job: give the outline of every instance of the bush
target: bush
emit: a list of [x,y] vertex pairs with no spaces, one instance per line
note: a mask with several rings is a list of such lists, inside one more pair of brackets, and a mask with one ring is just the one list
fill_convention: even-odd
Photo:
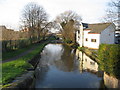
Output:
[[98,57],[100,61],[100,69],[101,69],[107,73],[113,76],[117,76],[115,77],[120,78],[120,45],[116,44],[101,44],[99,49],[98,52]]
[[[2,40],[2,51],[5,52],[11,51],[19,49],[24,48],[30,45],[39,41],[41,41],[37,39],[39,38],[35,37],[31,38],[33,39],[28,38],[15,40]],[[32,41],[32,42],[31,43],[31,41]]]

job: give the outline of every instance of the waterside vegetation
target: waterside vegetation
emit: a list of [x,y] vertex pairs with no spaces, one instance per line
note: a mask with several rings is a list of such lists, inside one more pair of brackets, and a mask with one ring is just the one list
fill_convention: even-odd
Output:
[[98,57],[100,61],[100,68],[108,74],[112,76],[116,76],[115,77],[120,79],[120,45],[118,44],[110,44],[112,45],[108,44],[101,44],[99,49],[98,52]]
[[101,44],[98,50],[94,50],[83,47],[78,47],[79,50],[82,51],[87,54],[87,55],[98,63],[100,67],[99,66],[100,70],[101,70],[105,72],[109,75],[113,76],[119,79],[120,79],[120,45],[118,44]]
[[15,79],[15,77],[20,76],[24,73],[28,72],[27,71],[27,69],[32,68],[34,67],[29,63],[28,62],[32,59],[39,53],[41,52],[45,45],[51,41],[52,40],[54,39],[52,38],[48,39],[50,40],[45,41],[42,43],[36,44],[36,48],[31,52],[24,56],[23,56],[20,58],[16,60],[8,62],[2,64],[2,71],[3,69],[2,75],[3,79],[2,77],[2,84],[5,85],[9,83]]

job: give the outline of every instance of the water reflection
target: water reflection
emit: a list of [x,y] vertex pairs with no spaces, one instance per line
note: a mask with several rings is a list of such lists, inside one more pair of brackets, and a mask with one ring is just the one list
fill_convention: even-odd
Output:
[[77,50],[72,49],[69,47],[65,45],[57,44],[48,44],[44,49],[42,53],[41,54],[40,62],[37,67],[36,72],[36,88],[99,88],[101,87],[103,83],[102,78],[98,73],[98,64],[92,60],[87,56],[83,53]]
[[44,49],[41,54],[42,55],[41,60],[43,60],[39,63],[42,65],[45,65],[54,66],[58,69],[63,71],[67,71],[65,72],[70,71],[73,69],[73,62],[74,54],[69,53],[73,50],[69,47],[65,47],[67,46],[65,44],[64,46],[60,44],[50,44],[48,45],[44,48]]
[[89,70],[93,72],[98,72],[98,64],[89,57],[84,53],[78,50],[76,50],[76,57],[77,55],[76,60],[79,60],[80,66],[79,64],[80,67],[79,68],[81,73],[83,70]]

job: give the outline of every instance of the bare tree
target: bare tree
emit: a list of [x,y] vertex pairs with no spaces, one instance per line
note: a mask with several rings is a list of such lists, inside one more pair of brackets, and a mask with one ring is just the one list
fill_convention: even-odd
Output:
[[56,17],[55,23],[56,22],[57,22],[62,35],[65,40],[69,40],[70,41],[75,42],[75,30],[79,28],[76,26],[79,26],[81,21],[82,21],[81,16],[80,16],[74,12],[72,11],[65,11],[65,12]]
[[40,38],[42,34],[41,34],[46,26],[46,24],[48,16],[44,9],[39,5],[35,3],[31,2],[32,3],[27,4],[24,9],[23,11],[22,20],[23,24],[24,22],[24,27],[29,29],[29,34],[30,38],[37,37],[38,37],[39,40]]
[[60,14],[60,15],[56,17],[56,21],[60,23],[65,22],[66,23],[70,21],[71,19],[77,22],[80,22],[82,20],[80,16],[76,13],[74,11],[68,10],[70,11],[65,11],[65,12]]
[[62,35],[63,36],[65,40],[67,40],[68,43],[75,42],[75,33],[74,20],[70,20],[64,27],[64,30],[61,31]]
[[115,0],[113,1],[112,1],[108,3],[109,7],[106,11],[106,15],[103,20],[105,22],[114,22],[118,27],[119,29],[120,27],[120,0]]
[[44,40],[48,32],[53,26],[53,22],[45,22],[44,25],[44,27],[40,29],[41,31],[42,40]]

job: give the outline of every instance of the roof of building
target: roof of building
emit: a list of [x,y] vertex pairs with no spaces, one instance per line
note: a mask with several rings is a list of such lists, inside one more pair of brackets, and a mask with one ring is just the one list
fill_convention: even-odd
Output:
[[86,23],[82,23],[83,27],[88,28],[88,24]]
[[3,25],[0,25],[1,30],[2,29],[6,29],[7,28]]
[[88,33],[100,33],[104,30],[113,23],[97,23],[95,24],[88,24],[88,28],[84,29],[86,30],[90,29],[91,31]]

